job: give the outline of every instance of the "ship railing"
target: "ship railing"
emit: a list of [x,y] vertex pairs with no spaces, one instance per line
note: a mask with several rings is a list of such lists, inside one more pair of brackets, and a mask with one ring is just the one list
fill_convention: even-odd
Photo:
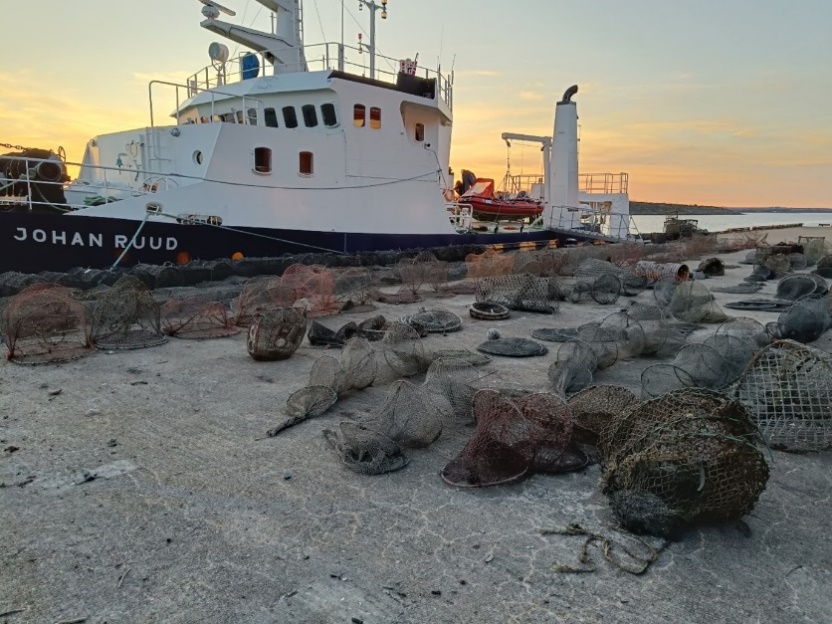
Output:
[[579,175],[579,191],[589,194],[628,194],[628,173],[585,173]]
[[455,201],[445,203],[446,210],[451,223],[455,228],[463,230],[470,230],[473,224],[473,204]]
[[572,231],[583,236],[596,237],[600,239],[612,239],[620,241],[632,241],[641,239],[635,222],[629,213],[621,213],[584,207],[578,208],[566,206],[555,206],[550,214],[548,227],[554,229]]
[[[128,197],[138,197],[180,187],[179,182],[173,177],[155,172],[131,168],[129,172],[136,181],[132,184],[126,184],[116,179],[127,171],[122,168],[24,156],[3,156],[4,160],[22,162],[22,176],[12,179],[0,177],[0,210],[6,210],[12,207],[23,206],[30,211],[38,207],[50,208],[60,212],[70,212],[87,208],[100,204],[91,202],[109,203]],[[56,181],[41,177],[39,169],[44,162],[53,165],[61,163],[69,170],[82,170],[96,172],[95,180],[77,179],[70,184],[62,180]],[[60,187],[64,192],[79,193],[88,201],[69,201],[59,204],[49,201],[41,189],[46,189]]]
[[[397,59],[376,53],[375,76],[370,75],[369,59],[370,55],[365,46],[350,46],[332,42],[324,42],[303,47],[305,61],[279,65],[282,72],[324,71],[331,70],[347,71],[362,76],[395,83],[401,68],[402,59]],[[202,91],[216,89],[254,76],[243,65],[243,58],[252,54],[258,57],[259,66],[256,70],[256,76],[265,76],[265,68],[271,64],[264,52],[247,52],[231,59],[220,65],[209,65],[187,78],[188,97],[193,97]],[[440,68],[435,69],[416,66],[414,70],[417,76],[430,79],[436,79],[437,93],[449,108],[453,109],[453,72],[449,75],[443,75]]]
[[158,85],[175,88],[175,111],[173,115],[178,125],[184,124],[181,109],[181,105],[185,100],[194,96],[190,95],[186,98],[182,98],[182,91],[186,94],[205,92],[210,94],[210,100],[211,108],[209,121],[217,122],[221,120],[215,112],[215,105],[217,101],[217,96],[221,96],[221,100],[231,97],[236,98],[242,98],[240,116],[240,123],[248,125],[251,121],[247,111],[252,108],[257,109],[258,117],[262,115],[263,102],[258,98],[215,89],[209,89],[160,80],[149,81],[148,90],[151,128],[155,128],[153,86]]

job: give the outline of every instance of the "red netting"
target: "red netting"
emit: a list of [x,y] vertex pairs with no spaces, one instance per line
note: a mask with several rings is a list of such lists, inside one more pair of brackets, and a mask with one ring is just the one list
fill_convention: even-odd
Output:
[[294,291],[289,287],[283,285],[280,278],[270,277],[259,277],[248,280],[244,285],[241,293],[232,306],[234,311],[235,324],[240,327],[249,327],[257,315],[290,307],[294,304]]
[[240,331],[235,326],[224,304],[197,298],[170,300],[164,303],[161,310],[162,328],[165,334],[184,339],[204,339],[225,337],[235,335]]
[[293,292],[294,304],[306,310],[307,317],[327,316],[336,313],[341,309],[334,294],[335,288],[335,277],[332,271],[323,266],[294,264],[287,268],[281,279],[281,284]]
[[493,249],[489,248],[481,254],[469,254],[466,258],[467,278],[473,280],[479,280],[480,278],[507,275],[513,271],[514,265],[514,259],[512,256],[503,254]]
[[546,472],[560,472],[578,467],[573,454],[568,452],[572,427],[568,408],[562,400],[552,394],[534,394],[511,399],[493,390],[480,390],[473,397],[473,411],[477,425],[476,431],[463,450],[442,470],[442,477],[448,484],[464,487],[480,487],[514,482],[535,471]]
[[4,339],[8,350],[7,359],[18,363],[37,364],[68,361],[87,355],[92,349],[89,318],[83,305],[74,299],[69,289],[55,284],[36,284],[26,288],[13,298],[4,311],[2,319]]

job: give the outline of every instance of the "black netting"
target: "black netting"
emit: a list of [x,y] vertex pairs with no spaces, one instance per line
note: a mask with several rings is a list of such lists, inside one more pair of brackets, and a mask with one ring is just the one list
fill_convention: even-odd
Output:
[[435,308],[430,309],[422,308],[417,313],[405,316],[401,318],[402,322],[420,327],[429,333],[447,333],[461,330],[462,326],[462,319],[457,315],[450,311],[445,309]]
[[323,431],[324,436],[330,446],[341,459],[347,468],[359,474],[366,475],[378,475],[398,470],[405,467],[409,461],[404,455],[398,445],[384,435],[352,422],[341,422],[337,431],[327,429]]
[[503,275],[491,277],[484,277],[477,282],[476,301],[480,303],[496,303],[513,310],[521,310],[551,314],[558,311],[559,305],[559,289],[557,281],[553,278],[536,277],[528,274],[519,275]]
[[609,385],[597,385],[585,388],[570,398],[567,403],[572,416],[573,426],[573,440],[579,443],[596,445],[603,430],[614,418],[622,414],[630,407],[639,402],[638,397],[629,390],[621,386]]
[[736,388],[736,396],[748,409],[754,422],[768,444],[774,448],[792,451],[822,451],[832,447],[832,355],[793,341],[786,340],[773,343],[758,353],[742,376]]
[[728,317],[716,302],[711,292],[701,282],[687,281],[676,285],[669,307],[669,312],[678,320],[691,323],[720,323],[725,321]]
[[549,351],[546,347],[536,342],[529,339],[513,337],[502,337],[498,331],[494,330],[489,330],[488,335],[488,339],[477,347],[477,350],[490,355],[494,355],[510,357],[528,357],[545,355]]
[[758,433],[743,405],[724,395],[700,389],[683,389],[633,406],[615,418],[602,432],[598,445],[603,468],[603,489],[609,498],[612,509],[622,526],[632,532],[671,536],[690,525],[738,519],[750,511],[767,483],[769,470],[763,454],[757,446]]
[[150,291],[144,283],[132,276],[123,276],[113,286],[101,299],[95,309],[92,328],[92,340],[98,349],[135,349],[156,346],[167,342],[167,338],[162,331],[160,305],[154,300]]

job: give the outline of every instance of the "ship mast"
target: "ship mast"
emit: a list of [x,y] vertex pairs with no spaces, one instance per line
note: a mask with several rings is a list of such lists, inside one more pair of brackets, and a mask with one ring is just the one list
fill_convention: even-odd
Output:
[[227,9],[213,0],[200,0],[205,6],[202,11],[206,19],[200,23],[202,27],[262,54],[266,60],[274,65],[274,74],[298,72],[307,72],[308,68],[303,49],[302,26],[302,14],[300,0],[256,0],[273,13],[273,33],[268,33],[218,20],[220,12],[235,16],[234,12]]

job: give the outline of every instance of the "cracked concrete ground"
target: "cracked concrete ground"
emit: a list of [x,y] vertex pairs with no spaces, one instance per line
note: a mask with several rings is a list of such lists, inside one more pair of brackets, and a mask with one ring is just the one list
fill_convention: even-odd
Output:
[[[644,576],[634,576],[607,564],[596,547],[589,549],[597,571],[583,574],[558,574],[556,565],[577,566],[582,538],[540,533],[572,522],[614,537],[612,517],[599,487],[599,467],[561,476],[537,475],[517,485],[477,490],[450,489],[437,473],[464,445],[472,429],[450,429],[429,449],[408,452],[412,462],[405,470],[374,478],[348,472],[326,445],[320,431],[373,406],[384,389],[372,389],[340,402],[326,415],[298,425],[272,439],[256,440],[281,421],[286,396],[302,385],[320,351],[305,344],[290,361],[254,363],[241,337],[205,342],[173,341],[158,348],[93,356],[60,366],[32,368],[0,364],[0,448],[0,466],[0,613],[0,623],[46,623],[84,618],[91,623],[452,623],[826,623],[832,621],[832,545],[828,533],[832,471],[832,454],[798,455],[773,452],[772,476],[756,507],[744,521],[693,530],[678,542],[649,541],[662,552]],[[488,366],[490,386],[544,390],[557,345],[551,343],[548,356],[523,360],[497,358]],[[565,303],[555,317],[518,313],[498,324],[503,335],[526,336],[537,327],[568,327],[603,318],[615,309]],[[463,332],[426,338],[430,346],[475,348],[492,325],[467,317],[468,296],[428,301],[464,316]],[[652,360],[619,363],[598,375],[597,381],[639,387],[639,374]],[[706,285],[734,284],[751,271],[745,265]],[[392,319],[419,307],[378,305],[378,311]],[[323,320],[331,327],[370,315],[366,312]],[[757,297],[774,294],[771,282]],[[773,320],[772,314],[756,313],[758,320]],[[718,294],[722,302],[744,297]],[[815,345],[830,348],[826,336]],[[650,291],[637,299],[650,302]]]

